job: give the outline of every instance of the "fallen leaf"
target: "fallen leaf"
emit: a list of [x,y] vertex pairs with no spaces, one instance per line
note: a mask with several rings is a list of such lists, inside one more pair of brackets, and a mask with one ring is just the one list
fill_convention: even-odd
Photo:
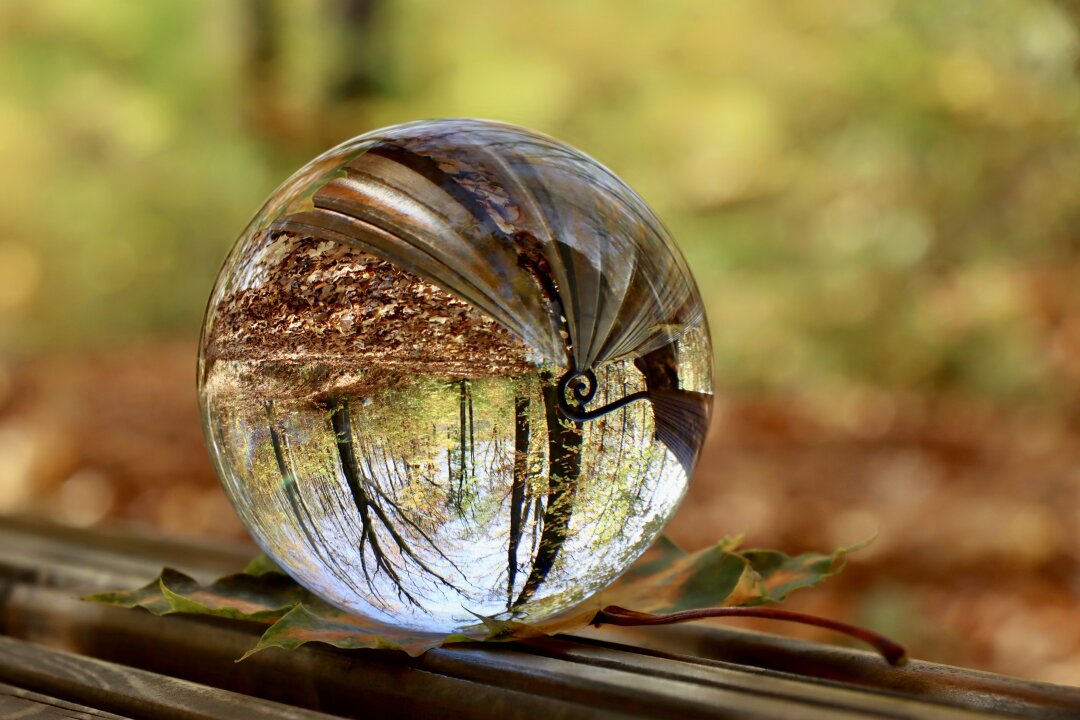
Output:
[[726,538],[713,546],[693,553],[685,552],[663,537],[626,573],[608,589],[570,609],[541,622],[526,623],[477,615],[477,625],[451,634],[426,633],[387,625],[365,617],[349,614],[326,603],[295,582],[265,555],[253,559],[241,574],[225,576],[205,586],[175,569],[165,568],[158,579],[137,590],[92,594],[83,599],[128,608],[141,607],[159,616],[174,613],[202,614],[269,625],[257,644],[242,659],[271,646],[290,650],[312,641],[347,649],[372,648],[400,650],[414,656],[451,642],[504,642],[573,631],[590,624],[604,624],[604,607],[632,607],[636,613],[668,614],[703,608],[758,605],[782,600],[797,589],[814,586],[842,569],[845,555],[861,546],[840,549],[831,554],[809,553],[793,557],[773,550],[738,550],[739,539]]

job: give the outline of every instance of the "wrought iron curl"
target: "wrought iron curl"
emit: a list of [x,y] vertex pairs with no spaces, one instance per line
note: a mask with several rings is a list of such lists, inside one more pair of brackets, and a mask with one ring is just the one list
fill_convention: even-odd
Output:
[[[561,376],[557,385],[557,397],[561,412],[569,419],[580,422],[591,421],[613,412],[635,401],[649,398],[649,391],[641,391],[630,394],[601,407],[590,410],[584,408],[594,398],[598,389],[598,382],[594,372],[590,367],[583,370],[572,368]],[[569,401],[568,396],[573,396],[574,404]]]

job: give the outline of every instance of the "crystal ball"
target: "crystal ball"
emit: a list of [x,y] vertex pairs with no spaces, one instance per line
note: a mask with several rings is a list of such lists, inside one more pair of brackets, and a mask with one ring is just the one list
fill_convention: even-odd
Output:
[[573,607],[613,582],[657,537],[683,497],[707,428],[711,399],[711,352],[702,301],[685,261],[660,221],[638,195],[596,160],[550,137],[503,123],[460,119],[405,123],[356,137],[312,160],[275,190],[239,237],[220,272],[206,311],[199,356],[198,389],[206,440],[224,489],[258,545],[301,585],[345,611],[414,631],[451,632],[477,625],[477,615],[534,623]]

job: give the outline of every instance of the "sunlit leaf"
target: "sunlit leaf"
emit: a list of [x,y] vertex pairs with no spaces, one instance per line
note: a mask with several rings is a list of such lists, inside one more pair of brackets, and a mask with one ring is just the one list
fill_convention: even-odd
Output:
[[792,557],[776,551],[768,550],[747,550],[742,553],[750,568],[757,576],[756,586],[758,597],[750,598],[739,604],[749,605],[783,601],[792,591],[815,586],[841,570],[847,551],[841,550],[831,554],[808,553]]
[[665,537],[610,588],[601,594],[603,605],[620,605],[648,612],[672,612],[688,608],[729,604],[733,596],[740,599],[753,593],[753,578],[747,578],[749,566],[745,558],[734,550],[735,541],[726,539],[713,546],[694,553],[685,553]]

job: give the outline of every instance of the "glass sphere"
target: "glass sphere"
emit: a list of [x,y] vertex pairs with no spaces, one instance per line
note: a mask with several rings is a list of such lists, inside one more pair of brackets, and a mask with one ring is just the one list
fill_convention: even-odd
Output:
[[236,242],[217,279],[205,317],[197,380],[206,440],[222,484],[243,521],[261,547],[301,584],[343,610],[416,631],[450,632],[478,624],[474,614],[533,622],[570,608],[609,585],[653,542],[682,499],[707,427],[711,398],[711,354],[702,303],[685,262],[661,223],[638,196],[598,162],[559,141],[518,127],[480,120],[434,120],[398,125],[357,137],[314,159],[275,191]]

